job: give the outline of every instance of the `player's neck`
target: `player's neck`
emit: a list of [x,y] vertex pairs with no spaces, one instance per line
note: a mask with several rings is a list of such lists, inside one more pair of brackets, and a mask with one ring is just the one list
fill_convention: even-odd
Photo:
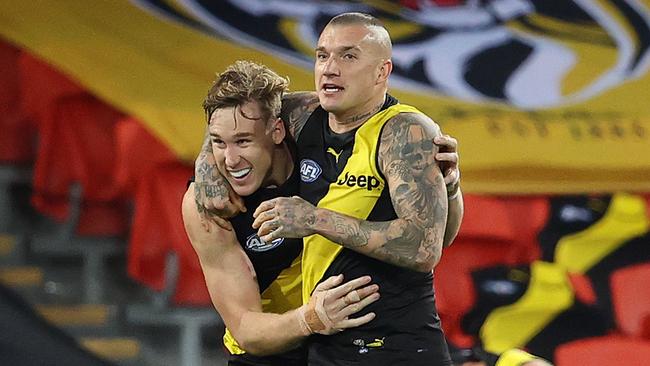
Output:
[[381,108],[385,102],[386,92],[376,97],[369,100],[363,104],[347,111],[329,113],[328,118],[329,127],[333,132],[341,134],[353,130],[361,125],[381,110]]
[[269,178],[268,186],[279,186],[285,183],[291,175],[293,173],[294,163],[292,155],[286,142],[284,142],[276,148],[273,154],[272,163],[272,172]]

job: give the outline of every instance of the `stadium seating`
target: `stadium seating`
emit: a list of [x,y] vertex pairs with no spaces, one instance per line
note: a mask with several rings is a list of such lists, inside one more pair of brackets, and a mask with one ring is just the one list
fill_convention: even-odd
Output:
[[176,304],[204,306],[211,304],[198,259],[186,235],[181,216],[181,203],[186,187],[187,182],[193,171],[190,166],[180,163],[157,166],[139,182],[135,196],[133,225],[129,241],[128,258],[128,271],[131,276],[150,287],[159,290],[165,288],[164,277],[165,259],[168,253],[173,252],[179,257],[179,278],[173,300]]
[[27,54],[22,54],[20,60],[20,74],[23,87],[22,106],[36,122],[39,140],[34,167],[32,202],[39,211],[59,221],[65,221],[69,214],[69,193],[75,183],[80,186],[82,205],[76,231],[81,235],[114,236],[124,235],[128,221],[123,200],[117,193],[113,178],[115,147],[113,131],[115,124],[122,114],[99,100],[46,64]]
[[628,366],[643,366],[647,365],[650,358],[650,342],[645,340],[627,338],[615,335],[601,337],[584,339],[564,344],[557,348],[555,354],[555,366],[574,366],[578,365],[601,366],[623,365]]
[[129,275],[147,287],[156,291],[152,297],[152,302],[148,304],[129,304],[126,311],[128,321],[133,324],[160,327],[174,326],[180,328],[179,343],[179,354],[180,364],[196,366],[200,365],[201,333],[204,328],[222,323],[220,319],[213,309],[199,262],[186,234],[181,217],[181,204],[188,180],[194,170],[189,166],[175,161],[175,163],[160,164],[146,170],[146,174],[138,176],[134,200],[134,220],[129,240],[127,264]]
[[120,195],[129,197],[133,197],[137,190],[137,185],[146,177],[158,166],[162,164],[169,164],[177,162],[176,156],[160,141],[156,138],[145,128],[145,124],[141,121],[133,117],[128,116],[121,119],[116,123],[114,131],[115,137],[116,150],[114,178]]
[[629,336],[650,339],[650,263],[645,263],[620,269],[613,273],[610,280],[612,291],[612,299],[617,326],[622,333]]
[[511,212],[506,200],[500,198],[470,195],[465,195],[465,216],[458,237],[450,247],[443,250],[443,254],[440,262],[435,268],[435,282],[437,307],[447,336],[458,347],[470,347],[476,342],[474,338],[462,332],[460,325],[462,316],[470,310],[476,299],[472,283],[471,272],[478,269],[498,265],[507,264],[512,265],[529,262],[530,254],[525,245],[519,246],[515,244],[521,242],[515,224],[515,211]]
[[22,88],[18,71],[19,59],[21,55],[21,51],[10,43],[0,40],[0,67],[3,71],[0,75],[0,111],[0,151],[0,164],[15,165],[26,165],[33,161],[34,155],[35,131],[33,125],[20,105]]
[[26,185],[31,179],[31,173],[30,164],[34,158],[35,130],[33,125],[20,107],[21,89],[20,80],[18,76],[18,63],[21,53],[18,48],[0,38],[0,85],[0,151],[0,218],[0,233],[12,232],[17,233],[24,228],[16,218],[16,211],[11,199],[11,190],[18,184]]
[[39,123],[39,146],[34,169],[33,186],[34,190],[33,203],[38,210],[61,221],[66,220],[69,210],[69,191],[74,184],[78,184],[82,190],[82,208],[77,230],[81,235],[112,236],[123,236],[126,231],[128,217],[123,198],[119,196],[113,177],[115,156],[114,127],[121,114],[92,96],[83,94],[59,99],[53,108],[50,117]]

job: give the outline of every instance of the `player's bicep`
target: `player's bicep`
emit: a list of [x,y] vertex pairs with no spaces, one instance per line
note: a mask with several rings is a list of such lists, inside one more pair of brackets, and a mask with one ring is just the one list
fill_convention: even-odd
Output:
[[407,221],[409,229],[406,234],[411,236],[411,241],[420,243],[418,250],[420,256],[437,262],[440,254],[448,209],[443,175],[434,157],[438,148],[433,142],[433,138],[441,133],[438,126],[425,116],[413,113],[401,113],[386,123],[382,133],[379,151],[379,163],[388,185],[393,206],[398,217]]
[[183,219],[188,237],[198,256],[212,301],[217,310],[228,327],[235,333],[241,317],[246,311],[261,311],[261,299],[254,269],[250,261],[239,244],[233,231],[224,230],[213,223],[210,231],[206,231],[200,223],[200,219],[193,200],[193,188],[191,185],[183,200]]
[[233,248],[225,252],[223,260],[218,264],[202,265],[206,282],[213,304],[223,319],[226,326],[232,331],[236,338],[239,332],[239,326],[243,315],[248,312],[262,312],[261,299],[258,285],[249,259],[241,248]]

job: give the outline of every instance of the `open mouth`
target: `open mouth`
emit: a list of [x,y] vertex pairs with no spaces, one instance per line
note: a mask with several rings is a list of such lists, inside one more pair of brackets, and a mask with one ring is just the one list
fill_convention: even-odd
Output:
[[326,84],[323,84],[322,89],[324,91],[327,93],[334,93],[345,90],[344,89],[344,88],[340,86],[333,84],[328,84],[330,83]]
[[244,179],[245,177],[249,175],[249,174],[252,170],[252,168],[244,168],[246,169],[235,170],[227,172],[234,178],[238,180]]

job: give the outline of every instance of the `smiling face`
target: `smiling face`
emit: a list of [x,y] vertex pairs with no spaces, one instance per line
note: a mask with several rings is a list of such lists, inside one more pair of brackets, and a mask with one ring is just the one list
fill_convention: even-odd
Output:
[[249,196],[261,187],[268,185],[273,175],[272,166],[276,149],[282,142],[285,136],[285,131],[281,120],[272,118],[265,121],[260,107],[257,102],[247,102],[241,106],[220,108],[214,111],[210,119],[209,132],[211,137],[213,152],[219,172],[224,176],[238,195],[243,196]]
[[382,102],[386,89],[386,82],[392,68],[392,64],[390,60],[390,51],[384,41],[384,30],[367,26],[362,24],[330,24],[322,32],[316,49],[315,76],[315,85],[321,106],[327,111],[336,115],[354,116],[374,107],[378,100]]

